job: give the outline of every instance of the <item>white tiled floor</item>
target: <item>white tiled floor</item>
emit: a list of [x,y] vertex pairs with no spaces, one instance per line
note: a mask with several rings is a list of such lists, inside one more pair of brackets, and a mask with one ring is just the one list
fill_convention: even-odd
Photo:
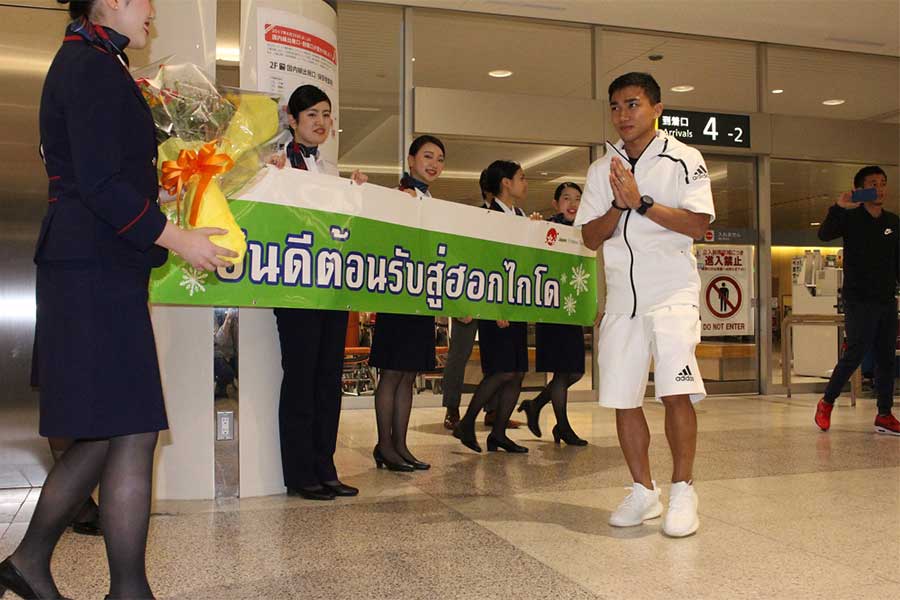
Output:
[[[370,457],[375,438],[372,410],[354,410],[343,413],[337,460],[342,479],[363,489],[360,497],[321,504],[283,496],[222,501],[158,503],[152,521],[147,568],[159,598],[518,598],[785,598],[900,598],[900,438],[873,434],[874,402],[862,399],[854,409],[842,404],[834,412],[832,431],[823,435],[812,424],[815,396],[761,397],[711,398],[698,406],[700,430],[696,475],[702,526],[697,535],[676,541],[660,535],[659,520],[633,529],[613,529],[605,523],[623,494],[628,478],[616,440],[612,413],[591,403],[574,403],[569,411],[575,430],[592,443],[586,448],[557,447],[548,439],[553,417],[549,409],[543,414],[544,439],[537,440],[524,428],[510,434],[532,450],[528,455],[476,454],[464,448],[441,427],[442,408],[415,409],[410,429],[410,447],[434,468],[425,473],[403,474],[376,471]],[[54,569],[61,591],[77,598],[101,598],[108,586],[102,540],[65,534],[54,558]],[[0,558],[10,551],[22,536],[36,496],[26,490],[0,491]],[[657,481],[665,482],[671,465],[664,437],[662,407],[652,403],[646,408],[654,440],[650,451]]]

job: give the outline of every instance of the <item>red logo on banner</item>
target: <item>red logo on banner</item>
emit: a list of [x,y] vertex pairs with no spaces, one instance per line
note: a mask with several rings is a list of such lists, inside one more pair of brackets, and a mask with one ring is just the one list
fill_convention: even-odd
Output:
[[552,228],[547,232],[545,241],[548,246],[553,246],[557,241],[559,237],[559,232],[554,228]]
[[714,241],[714,234],[713,230],[707,230],[704,235],[704,240],[708,242],[710,242]]
[[265,41],[272,42],[303,49],[321,56],[336,64],[336,51],[333,45],[326,41],[318,37],[299,30],[277,25],[265,24]]

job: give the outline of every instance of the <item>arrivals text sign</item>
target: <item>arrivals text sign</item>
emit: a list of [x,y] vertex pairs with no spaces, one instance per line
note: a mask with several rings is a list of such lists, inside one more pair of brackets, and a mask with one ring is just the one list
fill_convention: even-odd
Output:
[[750,115],[741,115],[674,110],[665,109],[658,123],[658,128],[664,131],[689,145],[701,145],[731,147],[750,148]]

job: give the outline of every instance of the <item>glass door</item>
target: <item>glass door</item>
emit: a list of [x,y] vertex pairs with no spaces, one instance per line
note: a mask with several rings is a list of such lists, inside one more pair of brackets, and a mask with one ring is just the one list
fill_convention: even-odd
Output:
[[706,155],[716,210],[716,218],[702,242],[694,244],[701,279],[700,308],[703,331],[701,344],[697,347],[697,358],[708,393],[759,393],[759,341],[757,336],[758,306],[758,239],[756,163],[754,158]]

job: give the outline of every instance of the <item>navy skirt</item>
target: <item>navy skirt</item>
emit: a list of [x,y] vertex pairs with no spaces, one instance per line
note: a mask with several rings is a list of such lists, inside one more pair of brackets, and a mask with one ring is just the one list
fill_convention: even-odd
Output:
[[535,327],[535,338],[536,344],[535,359],[537,372],[562,373],[584,373],[585,367],[585,352],[583,330],[582,326],[560,324],[538,323]]
[[417,315],[403,315],[387,313],[377,313],[369,362],[373,366],[380,369],[413,372],[423,372],[434,371],[436,367],[435,350],[435,320],[433,316]]
[[528,372],[527,323],[513,322],[506,328],[500,328],[494,320],[480,320],[478,325],[480,358],[483,374],[490,375],[497,373]]
[[168,429],[155,344],[148,306],[149,269],[112,267],[39,264],[37,271],[37,311],[34,365],[40,392],[40,434],[48,437],[103,438]]

